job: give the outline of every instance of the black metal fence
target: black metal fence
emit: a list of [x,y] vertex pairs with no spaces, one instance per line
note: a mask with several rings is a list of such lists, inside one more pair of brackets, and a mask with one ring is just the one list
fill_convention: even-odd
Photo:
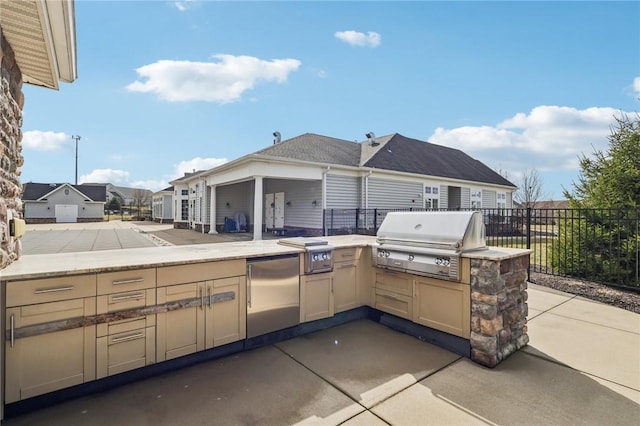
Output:
[[[530,271],[539,273],[572,277],[640,291],[640,281],[638,271],[640,263],[640,210],[610,209],[482,209],[488,245],[532,249]],[[326,209],[324,213],[324,235],[356,234],[375,235],[386,214],[393,211],[424,211],[424,209]]]

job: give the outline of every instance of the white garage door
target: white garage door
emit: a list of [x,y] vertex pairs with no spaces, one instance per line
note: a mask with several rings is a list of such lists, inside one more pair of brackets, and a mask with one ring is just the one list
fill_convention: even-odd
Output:
[[55,208],[56,223],[73,223],[77,222],[78,214],[78,205],[56,205]]

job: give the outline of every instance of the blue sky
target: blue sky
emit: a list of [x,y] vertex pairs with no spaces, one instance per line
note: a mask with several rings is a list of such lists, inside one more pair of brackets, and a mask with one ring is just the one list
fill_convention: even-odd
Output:
[[276,130],[286,139],[308,132],[361,142],[369,130],[380,136],[393,133],[461,149],[517,183],[524,169],[539,171],[546,195],[557,200],[578,176],[578,155],[606,148],[614,115],[640,111],[640,2],[337,2],[91,1],[75,0],[79,79],[54,91],[25,85],[22,182],[75,182],[75,142],[71,135],[80,135],[78,168],[79,182],[102,182],[159,190],[188,170],[209,168],[269,146]]

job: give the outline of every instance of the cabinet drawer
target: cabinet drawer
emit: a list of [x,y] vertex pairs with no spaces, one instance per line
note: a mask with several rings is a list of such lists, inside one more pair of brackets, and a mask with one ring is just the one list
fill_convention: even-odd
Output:
[[237,260],[221,261],[162,267],[157,269],[157,286],[164,286],[176,284],[203,281],[221,278],[237,276],[244,276],[246,273],[246,262],[243,258]]
[[334,262],[339,262],[357,260],[360,258],[361,248],[355,247],[350,248],[343,248],[334,250]]
[[156,286],[156,271],[154,267],[148,269],[144,269],[125,271],[121,271],[109,273],[101,273],[97,275],[97,295],[117,293],[134,290],[153,288]]
[[410,275],[396,272],[381,270],[377,269],[375,273],[375,288],[381,289],[408,296],[413,296],[413,277]]
[[140,323],[139,319],[128,323],[117,324],[122,331],[105,336],[96,338],[96,375],[98,379],[149,365],[155,363],[155,327],[135,328]]
[[36,304],[80,298],[96,296],[96,274],[81,275],[9,282],[6,291],[6,306],[9,307]]
[[144,289],[112,294],[101,295],[97,296],[97,313],[101,314],[125,310],[145,307],[146,306],[152,306],[156,304],[156,288]]
[[407,319],[412,321],[413,313],[413,301],[411,297],[379,289],[375,289],[375,296],[374,307],[382,311]]

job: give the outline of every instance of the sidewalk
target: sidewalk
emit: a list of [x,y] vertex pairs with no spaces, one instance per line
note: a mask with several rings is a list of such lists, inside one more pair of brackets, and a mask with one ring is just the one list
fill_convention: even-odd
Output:
[[370,321],[361,320],[286,341],[185,368],[98,394],[88,396],[4,421],[5,426],[90,424],[95,425],[131,424],[142,425],[224,425],[247,424],[274,425],[302,424],[351,425],[468,425],[472,424],[581,425],[638,425],[640,411],[640,315],[531,284],[528,292],[530,345],[493,369],[487,369],[445,350]]

